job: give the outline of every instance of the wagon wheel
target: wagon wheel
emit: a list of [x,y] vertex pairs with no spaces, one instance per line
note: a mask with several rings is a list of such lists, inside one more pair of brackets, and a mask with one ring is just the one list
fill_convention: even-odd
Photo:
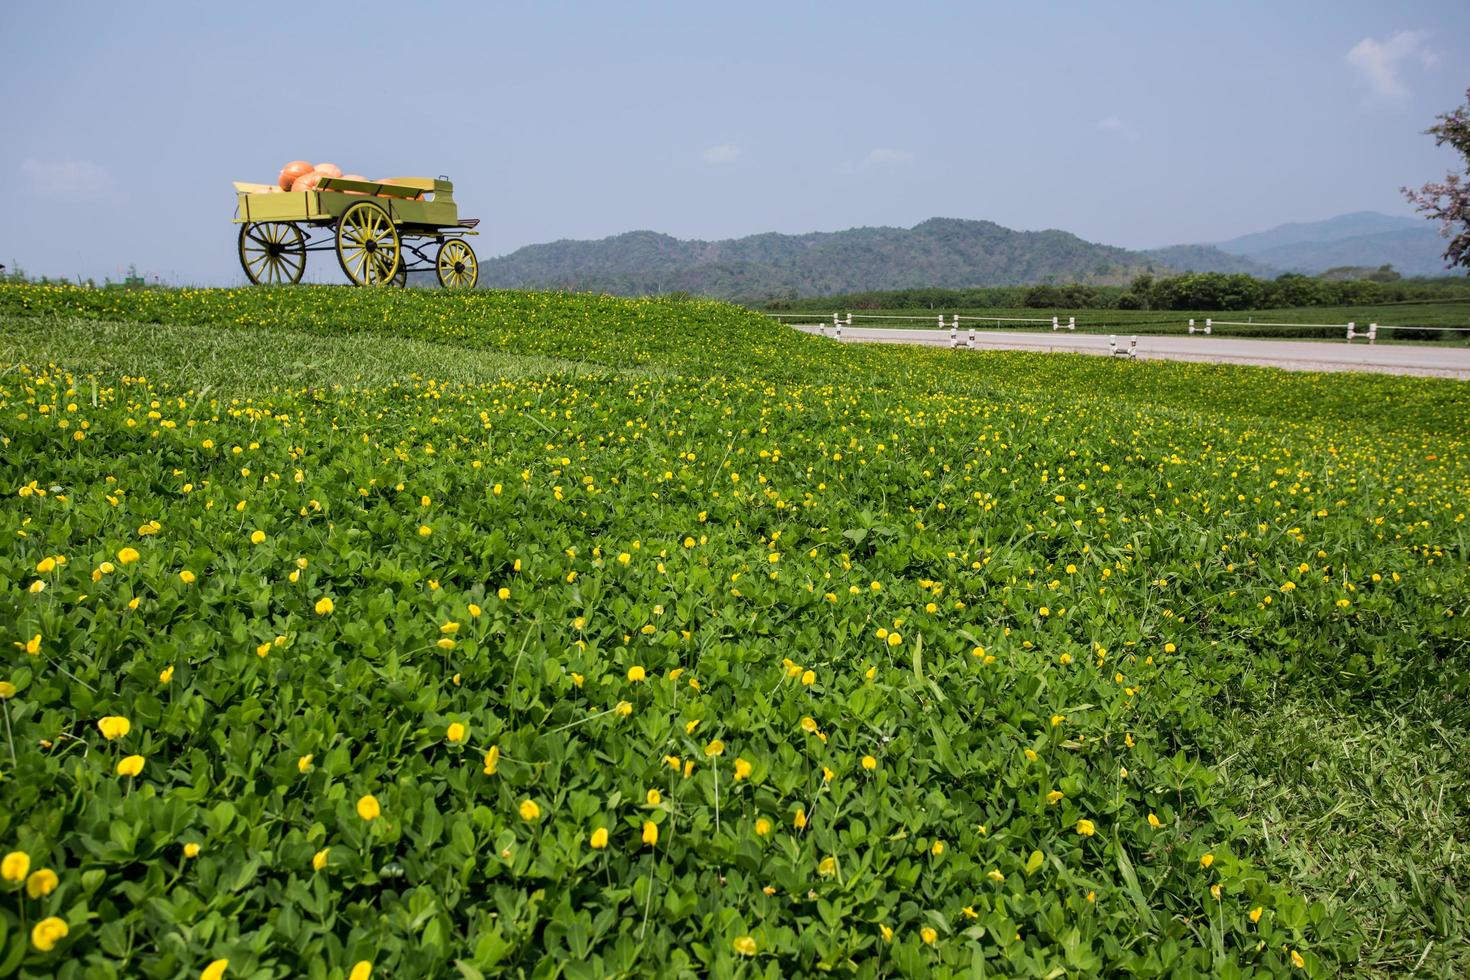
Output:
[[357,285],[379,285],[392,282],[402,264],[399,235],[388,213],[377,203],[365,201],[353,204],[342,215],[337,224],[336,249],[341,267],[351,281]]
[[478,264],[474,252],[467,243],[459,239],[447,239],[439,248],[436,260],[436,270],[439,283],[446,288],[472,288],[476,285],[478,277]]
[[305,235],[294,222],[257,222],[244,224],[239,232],[238,249],[241,265],[252,284],[270,284],[297,283],[301,280],[306,264]]

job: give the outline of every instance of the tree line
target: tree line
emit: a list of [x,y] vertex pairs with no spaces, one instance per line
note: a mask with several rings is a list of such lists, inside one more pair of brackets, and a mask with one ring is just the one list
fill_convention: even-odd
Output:
[[1401,278],[1387,266],[1374,270],[1351,270],[1363,278],[1346,278],[1342,269],[1317,277],[1288,273],[1271,280],[1238,273],[1187,273],[1171,276],[1137,275],[1126,287],[1079,284],[953,288],[918,288],[766,302],[764,308],[773,311],[804,311],[842,309],[1090,309],[1222,311],[1300,307],[1365,305],[1416,300],[1470,300],[1470,279],[1457,277]]

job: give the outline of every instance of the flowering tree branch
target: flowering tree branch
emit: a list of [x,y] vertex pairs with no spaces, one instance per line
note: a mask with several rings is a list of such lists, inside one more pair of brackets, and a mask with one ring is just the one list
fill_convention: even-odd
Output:
[[1466,92],[1466,104],[1437,117],[1439,122],[1427,130],[1426,135],[1434,135],[1436,146],[1448,144],[1466,160],[1465,174],[1450,172],[1443,182],[1431,182],[1416,190],[1404,186],[1402,191],[1419,212],[1441,223],[1441,235],[1451,240],[1444,254],[1448,267],[1463,266],[1470,272],[1470,90]]

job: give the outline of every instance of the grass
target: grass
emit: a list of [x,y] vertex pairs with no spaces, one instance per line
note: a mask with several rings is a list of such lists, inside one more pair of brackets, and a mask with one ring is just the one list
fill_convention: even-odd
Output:
[[[32,898],[14,881],[0,900],[0,960],[27,976],[196,976],[211,959],[230,958],[230,975],[341,975],[361,959],[394,976],[494,973],[773,975],[1130,974],[1460,976],[1470,972],[1467,568],[1470,404],[1464,383],[1031,354],[837,346],[719,304],[506,293],[466,296],[341,290],[89,291],[0,289],[0,678],[12,739],[0,753],[0,847],[58,871],[56,892]],[[26,926],[46,914],[71,926],[53,951],[29,944]],[[131,734],[99,739],[98,719],[130,716]],[[137,778],[114,772],[129,752],[146,760]],[[372,793],[383,818],[364,821],[354,804]]]

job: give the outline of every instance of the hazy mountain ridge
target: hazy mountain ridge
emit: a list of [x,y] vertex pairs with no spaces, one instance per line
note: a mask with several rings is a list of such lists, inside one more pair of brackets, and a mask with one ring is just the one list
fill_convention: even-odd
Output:
[[1399,273],[1409,276],[1433,276],[1454,274],[1444,266],[1443,253],[1445,245],[1434,224],[1419,218],[1387,215],[1375,212],[1354,212],[1315,222],[1286,224],[1214,244],[1216,249],[1282,270],[1313,274],[1338,266],[1376,267],[1390,263]]
[[884,226],[802,234],[767,233],[719,241],[683,240],[652,231],[634,231],[595,241],[563,240],[530,246],[481,262],[481,286],[583,290],[629,295],[682,292],[740,300],[764,300],[904,289],[1078,283],[1097,285],[1122,285],[1140,273],[1207,272],[1244,273],[1268,279],[1290,270],[1315,274],[1332,267],[1392,265],[1404,275],[1445,275],[1439,255],[1444,245],[1428,221],[1359,211],[1320,222],[1288,224],[1214,245],[1193,244],[1138,251],[1091,242],[1062,230],[1018,231],[984,220],[933,218],[906,229]]
[[[1122,284],[1141,272],[1162,273],[1177,267],[1152,254],[1090,242],[1062,230],[1016,231],[989,221],[932,218],[911,228],[871,227],[796,235],[769,233],[722,241],[681,240],[651,231],[631,232],[597,241],[565,240],[527,247],[482,263],[480,284],[493,287],[531,287],[594,290],[624,295],[679,291],[737,299],[829,295],[866,290],[1044,283]],[[1246,271],[1241,265],[1260,267],[1206,246],[1190,246],[1193,271]]]

